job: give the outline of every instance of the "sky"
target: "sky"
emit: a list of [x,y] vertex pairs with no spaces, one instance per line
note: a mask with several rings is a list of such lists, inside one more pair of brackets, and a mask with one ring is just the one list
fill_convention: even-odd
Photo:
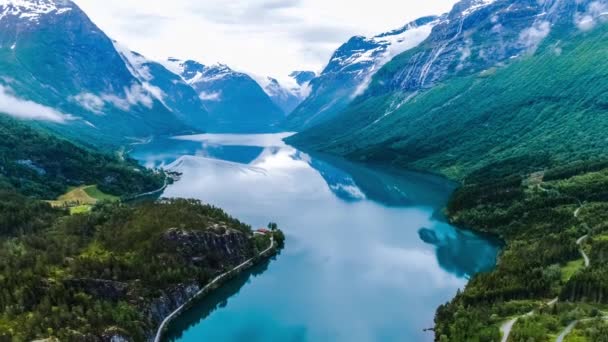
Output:
[[110,0],[74,0],[94,22],[112,38],[151,59],[162,60],[171,57],[197,60],[205,64],[224,63],[237,70],[260,76],[272,76],[280,79],[295,70],[321,71],[335,50],[354,35],[371,36],[401,27],[413,20],[426,15],[439,14],[449,11],[455,0],[228,0]]

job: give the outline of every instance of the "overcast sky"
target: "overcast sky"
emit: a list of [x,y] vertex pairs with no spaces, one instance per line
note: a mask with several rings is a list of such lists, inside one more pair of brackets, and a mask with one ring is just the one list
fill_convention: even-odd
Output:
[[95,23],[111,37],[152,59],[162,59],[173,57],[195,59],[207,64],[222,62],[236,69],[259,75],[270,75],[280,78],[294,70],[322,70],[335,49],[353,35],[374,35],[401,27],[410,21],[425,15],[445,13],[456,0],[196,0],[75,0],[78,5],[85,10]]

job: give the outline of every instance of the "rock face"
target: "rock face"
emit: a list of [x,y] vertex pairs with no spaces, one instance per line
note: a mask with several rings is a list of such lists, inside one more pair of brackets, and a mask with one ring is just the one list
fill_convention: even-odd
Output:
[[156,327],[169,315],[178,308],[186,303],[202,289],[198,284],[191,284],[189,285],[181,285],[167,290],[150,304],[146,310],[146,315]]
[[[408,24],[400,29],[385,33],[369,38],[361,36],[352,37],[349,41],[336,50],[323,72],[317,77],[310,80],[310,94],[303,103],[294,110],[289,116],[284,124],[288,129],[299,130],[306,129],[331,119],[340,111],[346,107],[355,97],[365,91],[373,75],[394,56],[402,52],[415,47],[429,36],[432,28],[439,22],[437,17],[425,17]],[[304,80],[310,77],[309,73],[300,73],[293,74],[299,79]]]
[[208,231],[192,231],[174,228],[167,231],[162,238],[167,248],[177,253],[187,260],[194,263],[200,263],[204,262],[209,263],[213,266],[226,267],[237,265],[242,262],[253,256],[251,242],[248,236],[238,231],[223,227],[220,227],[220,232]]

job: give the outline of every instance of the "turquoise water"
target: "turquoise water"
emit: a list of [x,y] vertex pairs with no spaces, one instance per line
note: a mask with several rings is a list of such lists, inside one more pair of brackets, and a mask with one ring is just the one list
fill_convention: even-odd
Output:
[[204,135],[162,140],[136,147],[132,155],[148,166],[161,166],[181,172],[181,179],[167,189],[163,196],[196,198],[223,208],[241,220],[258,228],[271,221],[277,222],[287,235],[286,247],[280,255],[242,275],[199,303],[170,326],[167,341],[433,341],[433,334],[422,330],[432,327],[435,308],[451,299],[472,274],[494,268],[499,244],[469,232],[457,230],[442,220],[441,210],[454,187],[452,183],[431,175],[375,169],[337,159],[306,154],[282,143],[283,134],[270,135]]

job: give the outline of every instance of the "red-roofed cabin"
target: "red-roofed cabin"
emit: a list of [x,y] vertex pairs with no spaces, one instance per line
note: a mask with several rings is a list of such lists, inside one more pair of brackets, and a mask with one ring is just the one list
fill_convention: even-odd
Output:
[[271,232],[269,230],[264,228],[261,228],[259,229],[254,233],[265,235]]

